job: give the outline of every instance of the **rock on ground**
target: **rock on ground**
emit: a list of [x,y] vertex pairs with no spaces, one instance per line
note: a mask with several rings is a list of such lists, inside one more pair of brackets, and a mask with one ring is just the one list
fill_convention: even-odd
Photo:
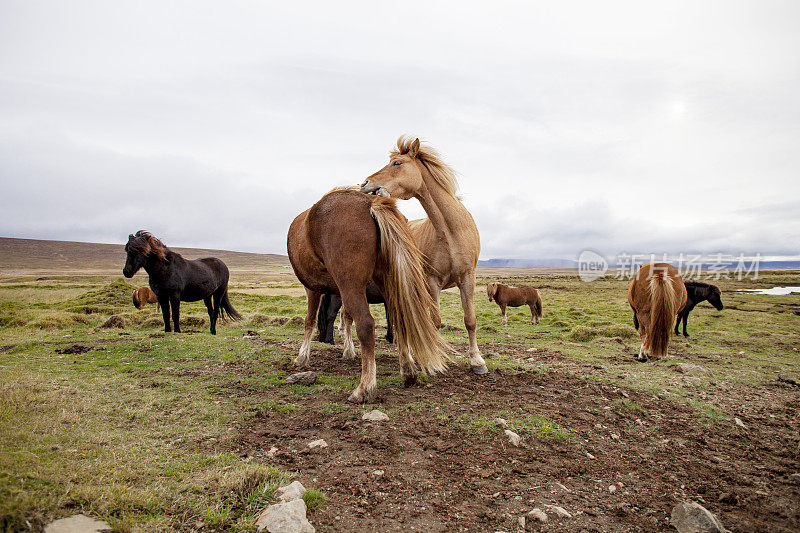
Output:
[[275,495],[280,502],[288,502],[297,499],[302,499],[307,489],[298,481],[293,481],[291,484],[278,488]]
[[553,505],[547,506],[556,513],[559,517],[564,518],[572,518],[572,514],[570,513],[562,507]]
[[314,533],[315,529],[308,520],[306,516],[306,507],[305,502],[301,499],[297,499],[286,503],[280,503],[271,505],[260,514],[256,521],[256,526],[259,533],[265,531],[269,533]]
[[528,517],[537,520],[542,523],[547,522],[548,519],[547,514],[538,508],[535,508],[528,513]]
[[98,533],[111,531],[111,527],[106,522],[93,519],[82,514],[78,514],[70,517],[56,520],[44,528],[44,533]]
[[377,422],[378,421],[385,421],[390,419],[387,414],[379,410],[375,409],[362,415],[362,419],[364,420]]
[[503,429],[508,429],[509,427],[507,420],[499,417],[494,419],[494,424],[499,427]]
[[308,443],[308,447],[313,449],[319,447],[319,448],[323,448],[328,446],[327,442],[323,439],[318,439]]
[[306,371],[293,374],[285,378],[285,382],[288,384],[294,384],[311,385],[315,383],[317,379],[317,374],[312,371]]
[[504,430],[505,435],[507,436],[512,445],[518,447],[520,446],[521,438],[518,434],[510,430],[506,429],[507,430]]
[[705,375],[713,378],[714,376],[711,370],[707,368],[702,366],[684,363],[677,363],[672,367],[678,372],[684,374]]
[[670,523],[677,529],[679,533],[724,533],[728,532],[716,516],[699,504],[695,502],[684,502],[675,506],[672,511]]

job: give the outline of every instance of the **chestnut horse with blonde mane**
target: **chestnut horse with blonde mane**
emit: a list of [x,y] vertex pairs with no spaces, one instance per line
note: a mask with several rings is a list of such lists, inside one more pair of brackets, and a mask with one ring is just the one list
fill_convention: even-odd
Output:
[[500,307],[502,314],[502,324],[507,325],[507,306],[518,307],[527,304],[530,308],[532,315],[531,320],[531,324],[538,323],[543,315],[542,308],[542,301],[538,290],[532,287],[525,286],[521,287],[513,287],[494,282],[487,285],[487,295],[490,302],[495,301]]
[[474,307],[475,271],[480,250],[480,239],[476,225],[471,215],[457,196],[458,184],[453,170],[442,161],[437,151],[430,147],[421,145],[420,140],[403,136],[398,139],[396,149],[390,152],[390,163],[366,179],[361,186],[362,192],[406,200],[412,198],[417,198],[429,218],[411,221],[409,225],[413,238],[426,260],[424,264],[427,286],[438,307],[441,290],[458,286],[464,315],[464,323],[468,334],[470,364],[474,373],[483,374],[488,371],[479,349],[476,337],[476,317]]
[[377,389],[376,376],[374,322],[366,296],[367,286],[374,281],[385,298],[399,352],[401,375],[406,387],[416,382],[418,370],[430,374],[443,371],[446,367],[448,347],[436,328],[434,302],[426,289],[422,265],[423,258],[409,231],[407,221],[397,208],[393,199],[370,196],[351,188],[332,190],[309,209],[297,216],[290,226],[287,239],[288,256],[296,275],[306,289],[308,304],[303,342],[294,364],[306,366],[310,357],[310,346],[322,293],[340,294],[347,315],[355,320],[357,333],[361,345],[362,367],[360,383],[347,400],[354,402],[371,402],[375,400]]
[[648,356],[659,357],[666,355],[677,314],[683,309],[687,301],[687,292],[683,281],[676,267],[665,263],[651,263],[641,267],[629,286],[628,301],[634,313],[634,325],[640,332],[642,343],[638,357],[638,361],[648,361]]
[[147,303],[157,303],[157,313],[160,309],[160,304],[154,292],[148,287],[141,287],[133,291],[133,304],[138,310],[142,310]]

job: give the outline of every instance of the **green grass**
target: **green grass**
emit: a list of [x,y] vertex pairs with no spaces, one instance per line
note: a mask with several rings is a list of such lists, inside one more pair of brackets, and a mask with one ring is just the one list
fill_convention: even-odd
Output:
[[303,499],[307,507],[311,512],[322,508],[328,504],[328,495],[323,491],[315,489],[308,489],[303,496]]
[[[231,300],[246,320],[219,324],[216,338],[207,334],[207,313],[201,302],[181,305],[184,328],[197,333],[166,334],[154,305],[138,311],[131,304],[132,288],[146,284],[142,275],[129,282],[115,277],[55,275],[43,283],[32,276],[3,276],[0,286],[0,532],[40,527],[51,519],[80,510],[103,518],[118,530],[179,531],[195,528],[250,532],[257,513],[272,500],[274,490],[291,477],[268,464],[255,464],[227,452],[237,440],[237,425],[266,413],[291,416],[309,396],[326,392],[342,399],[321,405],[323,415],[361,411],[343,401],[358,382],[357,370],[350,374],[322,374],[314,386],[286,385],[282,367],[297,354],[306,304],[305,297],[262,293],[299,289],[298,281],[269,279],[258,274],[232,276]],[[607,278],[584,284],[572,276],[491,277],[492,281],[540,286],[546,314],[539,325],[531,326],[528,308],[509,308],[507,325],[501,325],[499,308],[483,296],[485,279],[480,279],[476,304],[480,344],[491,370],[506,372],[590,371],[590,379],[684,404],[697,424],[731,424],[734,411],[726,402],[726,387],[759,385],[780,375],[800,379],[800,303],[797,296],[769,297],[731,292],[738,288],[800,283],[800,272],[764,273],[759,281],[719,281],[726,309],[719,312],[702,303],[689,317],[690,340],[674,339],[667,357],[641,365],[632,360],[640,345],[626,297],[627,283]],[[571,443],[575,432],[541,416],[534,405],[489,406],[497,415],[460,415],[452,403],[474,401],[456,397],[435,402],[412,402],[389,409],[390,417],[427,414],[472,436],[495,438],[501,430],[492,421],[500,415],[524,438]],[[459,296],[450,291],[442,293],[443,336],[464,356],[467,346]],[[402,389],[393,350],[378,351],[379,368],[395,370],[381,375],[379,387]],[[646,408],[624,397],[608,404],[618,416],[631,420],[649,417]],[[713,370],[715,378],[683,376],[671,369],[675,362],[698,364]],[[73,344],[88,345],[92,350],[79,355],[58,354],[54,351]],[[311,489],[306,503],[310,509],[324,505],[325,494]],[[125,329],[99,329],[111,315],[121,317]],[[378,325],[386,324],[382,307],[372,307]],[[242,338],[249,329],[257,332],[256,340]]]

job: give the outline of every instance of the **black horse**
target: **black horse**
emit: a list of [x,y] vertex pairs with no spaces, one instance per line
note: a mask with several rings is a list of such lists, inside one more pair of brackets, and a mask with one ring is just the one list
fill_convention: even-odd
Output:
[[678,317],[675,326],[674,334],[679,335],[679,323],[683,320],[683,333],[684,337],[689,337],[687,330],[687,323],[688,315],[697,304],[706,300],[713,305],[716,309],[721,311],[724,307],[721,301],[721,295],[720,290],[717,286],[701,282],[686,281],[684,282],[687,292],[687,302],[683,309],[678,313]]
[[189,302],[203,300],[207,308],[210,320],[210,333],[216,335],[216,324],[218,317],[224,318],[225,312],[230,318],[237,319],[242,318],[229,302],[227,290],[229,277],[229,270],[223,262],[216,258],[205,258],[194,260],[186,260],[181,255],[170,250],[160,241],[149,232],[142,230],[130,236],[125,248],[127,258],[123,273],[125,277],[130,278],[142,267],[149,274],[149,285],[155,294],[161,307],[166,332],[170,332],[170,304],[172,309],[172,320],[175,332],[180,332],[179,319],[180,300]]
[[[331,344],[335,344],[333,339],[334,321],[342,306],[342,301],[340,296],[335,294],[324,294],[321,300],[320,306],[318,311],[317,324],[319,336],[319,341]],[[368,285],[366,290],[368,303],[373,304],[383,303],[386,306],[384,298],[376,284],[373,282]],[[391,322],[389,322],[387,308],[387,333],[385,338],[389,343],[393,343],[393,335]]]

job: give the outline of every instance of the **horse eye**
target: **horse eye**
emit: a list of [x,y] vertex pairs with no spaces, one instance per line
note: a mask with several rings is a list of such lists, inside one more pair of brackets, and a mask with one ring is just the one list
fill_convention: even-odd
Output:
[[391,164],[393,164],[393,166],[398,166],[402,164],[402,162],[400,161],[395,161]]

